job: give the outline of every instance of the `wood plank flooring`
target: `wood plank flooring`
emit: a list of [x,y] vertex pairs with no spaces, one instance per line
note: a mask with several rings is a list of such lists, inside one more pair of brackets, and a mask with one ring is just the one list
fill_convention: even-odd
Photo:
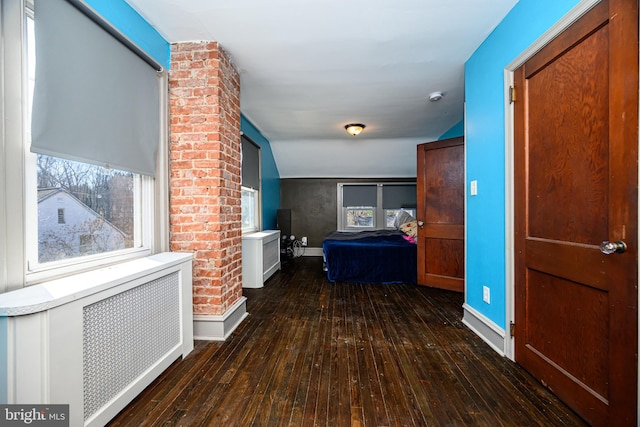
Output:
[[197,341],[193,352],[183,360],[178,360],[109,424],[116,426],[407,426],[583,426],[583,421],[517,365],[497,354],[461,323],[463,298],[461,294],[411,285],[371,285],[327,282],[320,257],[302,257],[289,262],[260,289],[244,289],[249,316],[224,343]]

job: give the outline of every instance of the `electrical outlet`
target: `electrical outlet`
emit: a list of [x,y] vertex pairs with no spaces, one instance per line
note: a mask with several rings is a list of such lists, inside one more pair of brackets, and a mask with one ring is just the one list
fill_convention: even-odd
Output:
[[490,288],[486,286],[483,286],[483,301],[488,304],[490,304]]
[[301,238],[301,242],[302,246],[307,246],[307,237],[305,236]]

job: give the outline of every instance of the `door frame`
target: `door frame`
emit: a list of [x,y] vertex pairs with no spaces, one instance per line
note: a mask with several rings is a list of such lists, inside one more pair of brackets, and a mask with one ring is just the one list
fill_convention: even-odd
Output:
[[[582,0],[509,64],[504,69],[504,100],[505,122],[505,253],[505,303],[507,325],[515,321],[515,259],[514,246],[515,226],[514,213],[515,209],[514,200],[515,177],[514,170],[514,105],[510,101],[510,89],[514,83],[514,71],[591,9],[602,0]],[[515,362],[515,340],[505,332],[504,355]],[[639,370],[638,387],[639,391],[638,405],[640,408],[640,372]],[[640,268],[639,270],[639,282],[640,284]],[[640,175],[640,161],[639,166],[639,177]],[[638,207],[640,213],[640,201]],[[640,215],[638,221],[640,226]]]

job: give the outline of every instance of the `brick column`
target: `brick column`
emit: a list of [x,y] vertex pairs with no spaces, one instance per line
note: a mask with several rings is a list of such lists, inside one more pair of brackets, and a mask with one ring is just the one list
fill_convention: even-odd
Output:
[[188,251],[194,253],[193,284],[193,305],[196,337],[218,339],[217,333],[210,331],[222,325],[206,325],[206,322],[222,322],[224,336],[236,325],[227,325],[229,315],[238,323],[244,318],[245,307],[242,292],[241,252],[241,187],[240,90],[239,76],[226,52],[215,42],[175,44],[171,46],[171,68],[169,76],[170,98],[170,243],[172,251]]

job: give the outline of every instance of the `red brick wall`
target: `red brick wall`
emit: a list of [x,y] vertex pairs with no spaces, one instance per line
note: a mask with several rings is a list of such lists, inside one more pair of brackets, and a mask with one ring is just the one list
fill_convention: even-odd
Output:
[[239,76],[226,52],[215,42],[175,44],[171,46],[171,70],[169,76],[170,100],[170,213],[171,251],[194,252],[193,286],[194,314],[217,315],[225,313],[242,295],[241,250],[241,191],[240,84]]

